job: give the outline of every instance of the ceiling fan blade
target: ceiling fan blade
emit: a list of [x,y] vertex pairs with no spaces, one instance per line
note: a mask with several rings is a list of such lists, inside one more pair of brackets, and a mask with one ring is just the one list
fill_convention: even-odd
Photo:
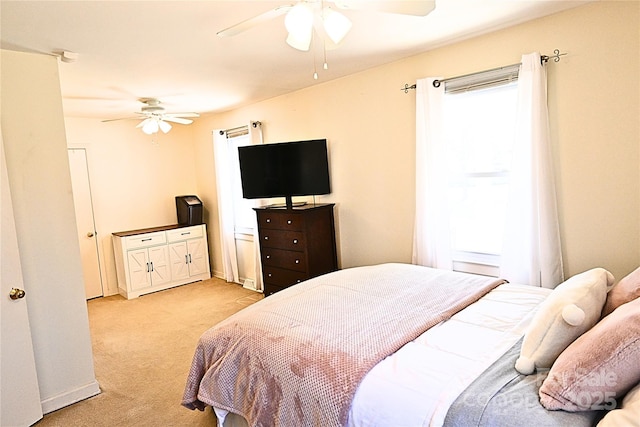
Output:
[[365,10],[371,10],[386,13],[402,14],[406,15],[425,16],[435,9],[435,0],[335,0],[336,6],[342,9]]
[[192,120],[183,118],[175,117],[165,116],[160,120],[163,120],[167,122],[172,122],[185,125],[190,124],[194,121]]
[[101,122],[109,122],[122,120],[139,119],[139,117],[125,117],[121,118],[111,119],[102,120]]
[[217,35],[221,37],[230,37],[245,31],[261,23],[272,19],[286,13],[293,8],[293,4],[280,6],[256,16],[248,19],[218,32]]
[[177,113],[165,113],[163,114],[164,118],[196,118],[200,117],[200,114],[193,112],[181,112]]

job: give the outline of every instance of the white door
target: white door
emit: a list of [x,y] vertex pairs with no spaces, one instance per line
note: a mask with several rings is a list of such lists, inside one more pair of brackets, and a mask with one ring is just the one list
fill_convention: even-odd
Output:
[[[43,417],[42,411],[26,302],[29,290],[23,282],[14,218],[1,133],[0,136],[0,149],[1,165],[0,188],[1,192],[0,207],[1,220],[0,225],[0,369],[0,426],[30,426]],[[13,288],[26,292],[23,294],[18,292],[10,297]]]
[[98,248],[98,240],[96,236],[96,231],[88,170],[86,153],[86,149],[69,149],[68,153],[71,176],[78,236],[83,270],[86,299],[103,296],[103,291]]

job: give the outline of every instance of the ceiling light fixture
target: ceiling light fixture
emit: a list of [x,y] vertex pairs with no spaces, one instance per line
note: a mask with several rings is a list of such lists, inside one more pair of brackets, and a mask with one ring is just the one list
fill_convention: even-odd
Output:
[[325,7],[322,12],[322,17],[325,31],[331,40],[336,44],[340,43],[349,31],[352,25],[351,21],[344,15],[336,11],[329,7]]
[[313,28],[313,12],[309,6],[305,3],[298,3],[289,11],[285,17],[285,26],[288,32],[287,43],[294,48],[303,51],[308,51],[311,43]]
[[135,127],[141,127],[144,133],[150,135],[156,133],[160,130],[164,133],[168,133],[172,127],[169,123],[157,117],[149,117],[141,122]]
[[[302,1],[293,6],[285,16],[285,26],[288,32],[287,43],[294,48],[303,51],[308,51],[310,47],[314,28],[314,11],[309,3]],[[350,20],[344,15],[336,11],[329,7],[322,7],[319,14],[322,24],[322,28],[329,38],[336,44],[340,43],[344,38],[351,28],[352,24]]]

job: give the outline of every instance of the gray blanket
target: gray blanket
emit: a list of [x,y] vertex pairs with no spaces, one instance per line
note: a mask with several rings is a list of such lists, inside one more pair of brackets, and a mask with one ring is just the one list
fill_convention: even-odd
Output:
[[458,398],[450,408],[445,419],[444,427],[511,427],[515,426],[524,427],[586,427],[595,426],[603,414],[599,411],[577,412],[549,411],[540,405],[538,394],[538,390],[547,373],[540,373],[527,376],[519,374],[514,368],[515,362],[519,355],[522,342],[521,339],[467,388]]

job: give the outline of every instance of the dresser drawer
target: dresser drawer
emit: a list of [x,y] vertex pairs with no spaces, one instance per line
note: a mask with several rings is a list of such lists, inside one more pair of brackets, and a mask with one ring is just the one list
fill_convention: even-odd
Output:
[[298,231],[304,230],[304,218],[300,215],[276,211],[260,211],[257,216],[259,228]]
[[297,251],[290,251],[272,248],[265,248],[262,252],[262,262],[264,266],[269,266],[278,267],[305,272],[307,267],[306,264],[305,253]]
[[166,243],[166,235],[164,231],[151,233],[134,235],[126,237],[126,249],[134,249],[148,247]]
[[203,227],[200,225],[197,226],[183,227],[172,230],[166,231],[168,241],[169,243],[186,240],[188,239],[202,237],[203,235]]
[[265,283],[283,287],[299,283],[307,279],[307,273],[263,265],[263,272]]
[[305,236],[303,232],[262,229],[260,232],[260,242],[262,247],[269,248],[275,248],[296,251],[304,251],[305,245]]

